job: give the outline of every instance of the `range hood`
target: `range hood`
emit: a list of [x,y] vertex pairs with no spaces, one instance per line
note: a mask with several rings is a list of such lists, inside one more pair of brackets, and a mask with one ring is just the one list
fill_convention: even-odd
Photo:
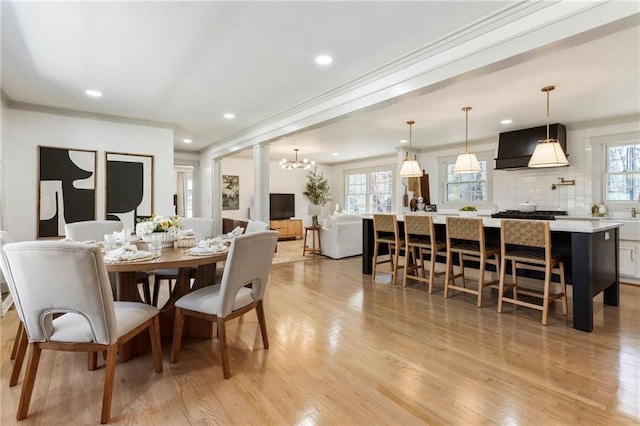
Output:
[[[543,140],[547,138],[547,126],[538,127],[500,133],[499,138],[498,154],[497,154],[495,170],[513,170],[527,168],[529,160],[533,152],[538,141]],[[565,154],[568,158],[566,147],[566,126],[557,123],[549,126],[549,137],[558,140]]]

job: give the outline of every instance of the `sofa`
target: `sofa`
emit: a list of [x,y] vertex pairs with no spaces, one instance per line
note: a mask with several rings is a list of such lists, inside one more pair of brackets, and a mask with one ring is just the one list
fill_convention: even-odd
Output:
[[323,220],[323,225],[320,230],[321,254],[334,259],[338,259],[362,254],[362,239],[363,233],[362,216],[357,214],[351,214],[343,211],[342,213],[335,212]]

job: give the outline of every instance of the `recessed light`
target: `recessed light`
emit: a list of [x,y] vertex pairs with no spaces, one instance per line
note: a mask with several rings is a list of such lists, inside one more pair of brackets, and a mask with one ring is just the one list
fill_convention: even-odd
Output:
[[327,55],[320,55],[315,58],[316,63],[320,65],[328,65],[332,63],[333,62],[333,58],[331,56]]
[[504,125],[511,124],[512,122],[512,120],[510,119],[504,119],[503,121],[502,119],[500,123]]
[[96,90],[89,89],[85,91],[85,94],[91,97],[101,97],[102,95],[102,93],[101,92]]
[[192,140],[190,139],[184,139],[183,142],[187,144],[193,143],[192,142]]
[[339,153],[335,152],[334,151],[331,155],[335,157],[339,155]]
[[235,118],[235,114],[231,113],[226,113],[222,116],[226,119],[233,119]]
[[409,141],[405,139],[403,139],[399,141],[401,142],[399,143],[405,144]]

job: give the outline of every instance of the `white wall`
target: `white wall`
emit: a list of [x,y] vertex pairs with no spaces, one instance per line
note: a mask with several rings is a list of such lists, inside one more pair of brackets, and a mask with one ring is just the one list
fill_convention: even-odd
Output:
[[173,130],[143,126],[11,109],[7,109],[2,125],[3,140],[2,153],[5,177],[7,181],[4,189],[7,213],[6,229],[17,240],[35,239],[37,227],[37,205],[38,145],[91,150],[97,150],[97,220],[105,219],[105,151],[150,155],[154,155],[154,209],[157,214],[172,213],[173,163]]
[[[309,202],[302,194],[306,183],[307,172],[298,170],[282,170],[277,161],[272,161],[269,168],[270,180],[269,192],[278,193],[295,193],[295,218],[302,219],[305,226],[311,225],[311,217],[307,213]],[[238,210],[223,210],[223,217],[244,220],[249,219],[249,211],[253,204],[254,182],[254,166],[253,159],[231,158],[222,158],[222,175],[239,175],[240,191],[240,201]],[[203,212],[207,212],[208,217],[212,217],[212,204],[211,199],[212,195],[212,165],[207,152],[200,156],[201,197],[201,207]],[[334,186],[330,176],[330,168],[318,164],[318,170],[324,174],[333,190]],[[330,203],[323,207],[321,217],[329,213]]]

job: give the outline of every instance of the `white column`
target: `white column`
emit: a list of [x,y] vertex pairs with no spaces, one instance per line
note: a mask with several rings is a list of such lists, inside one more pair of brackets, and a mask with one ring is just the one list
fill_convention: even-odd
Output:
[[212,217],[215,221],[214,228],[216,236],[222,233],[222,158],[213,158],[212,163]]
[[251,219],[263,221],[269,224],[269,189],[270,185],[269,168],[269,146],[266,144],[258,144],[253,146],[254,172],[254,191],[252,215]]

